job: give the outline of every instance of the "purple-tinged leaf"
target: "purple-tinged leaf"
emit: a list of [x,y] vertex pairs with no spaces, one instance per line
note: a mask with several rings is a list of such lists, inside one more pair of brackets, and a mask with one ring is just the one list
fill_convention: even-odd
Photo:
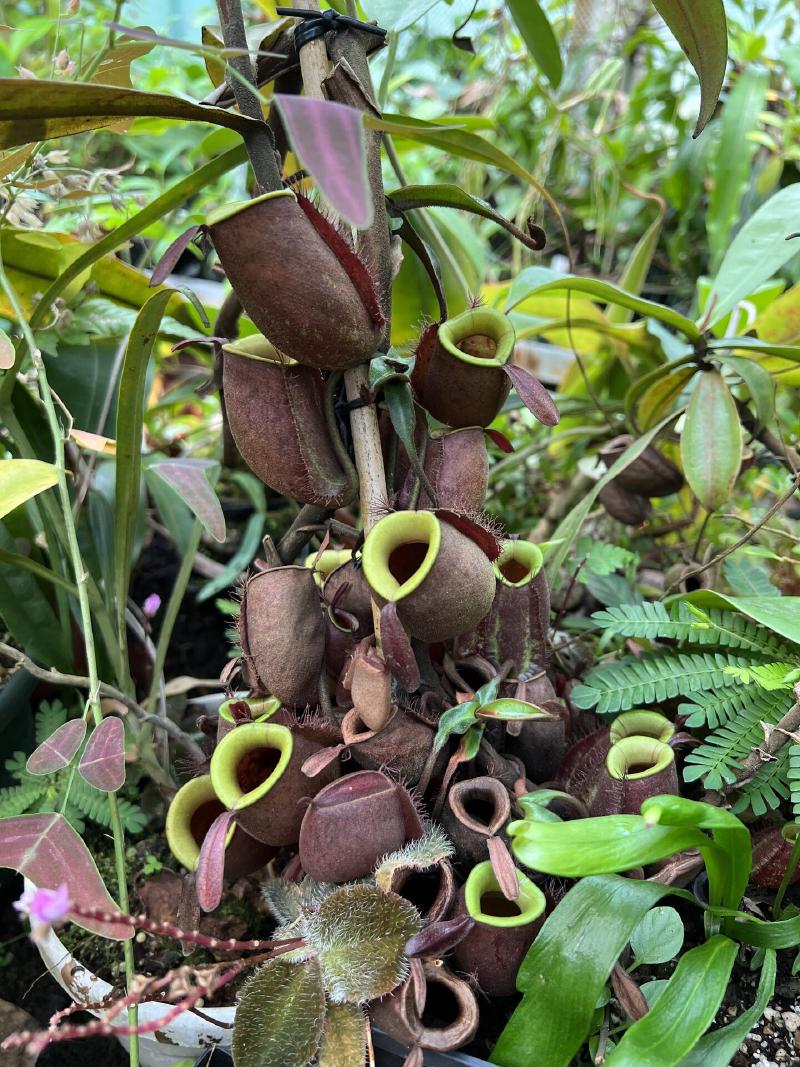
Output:
[[499,698],[480,706],[476,712],[478,718],[502,721],[522,721],[537,720],[554,721],[556,717],[545,709],[525,701],[513,698]]
[[165,251],[151,275],[149,283],[150,287],[160,286],[173,271],[183,253],[203,227],[199,225],[193,225],[177,237]]
[[419,687],[421,681],[418,666],[409,637],[398,617],[396,604],[390,601],[381,608],[380,620],[381,646],[384,659],[391,672],[408,692],[415,692]]
[[494,429],[484,429],[485,435],[499,448],[505,453],[514,453],[514,447],[507,437],[499,431]]
[[503,369],[511,381],[520,399],[537,420],[547,426],[555,426],[560,420],[560,414],[551,395],[540,381],[523,368],[510,364],[506,364]]
[[424,1067],[423,1052],[421,1046],[415,1045],[410,1050],[401,1067]]
[[[85,844],[63,815],[55,813],[25,814],[0,821],[0,867],[9,868],[23,875],[38,888],[57,889],[64,884],[68,885],[70,902],[82,910],[100,909],[115,914],[120,910],[109,894]],[[98,935],[116,940],[123,940],[134,936],[132,926],[120,921],[107,921],[81,918],[70,911],[69,917],[73,922]]]
[[520,886],[517,871],[512,857],[504,841],[500,837],[494,836],[488,839],[487,847],[494,874],[500,889],[506,899],[512,901],[517,899],[520,894]]
[[26,766],[27,772],[34,775],[43,775],[53,773],[68,766],[78,750],[86,734],[86,721],[82,718],[68,721],[59,727],[35,749],[28,759]]
[[204,837],[198,860],[195,882],[197,898],[202,910],[206,912],[214,911],[218,907],[222,897],[223,888],[226,842],[236,813],[232,811],[223,811],[214,821]]
[[90,736],[78,766],[79,774],[92,786],[106,792],[116,792],[125,782],[125,772],[124,726],[122,720],[116,716],[108,716],[96,727]]
[[174,489],[211,536],[220,543],[225,540],[225,520],[219,501],[209,481],[207,472],[211,468],[218,471],[218,464],[210,460],[168,459],[151,465],[149,469],[154,472]]
[[331,763],[335,760],[346,747],[343,743],[331,747],[320,749],[307,758],[301,766],[302,773],[307,777],[312,778],[319,774]]
[[295,153],[317,183],[321,192],[332,208],[347,222],[359,229],[367,228],[373,220],[373,205],[368,182],[362,111],[342,104],[293,95],[275,94],[273,98],[277,103],[288,138]]
[[408,981],[411,983],[415,1009],[419,1018],[421,1018],[424,1012],[427,1000],[427,977],[425,973],[424,965],[421,959],[411,956],[409,959],[409,968],[410,972]]
[[440,957],[452,949],[468,935],[475,925],[475,921],[470,915],[462,915],[452,919],[432,923],[425,927],[408,941],[405,947],[405,955],[410,958],[419,957]]

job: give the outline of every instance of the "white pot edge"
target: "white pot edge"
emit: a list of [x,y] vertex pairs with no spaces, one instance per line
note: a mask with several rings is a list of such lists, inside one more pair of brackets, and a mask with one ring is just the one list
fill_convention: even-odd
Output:
[[[163,1027],[140,1037],[140,1055],[142,1067],[169,1067],[177,1061],[186,1058],[194,1059],[204,1050],[212,1046],[230,1047],[235,1011],[234,1007],[212,1008],[203,1008],[203,1014],[224,1025],[216,1025],[187,1010]],[[76,1003],[84,1005],[102,1003],[113,991],[113,987],[103,979],[95,975],[71,955],[53,929],[49,927],[46,936],[36,943],[42,959],[51,975]],[[169,1005],[153,1001],[140,1004],[138,1014],[141,1023],[152,1023],[163,1017],[170,1009]],[[94,1009],[92,1014],[98,1017],[103,1013]]]

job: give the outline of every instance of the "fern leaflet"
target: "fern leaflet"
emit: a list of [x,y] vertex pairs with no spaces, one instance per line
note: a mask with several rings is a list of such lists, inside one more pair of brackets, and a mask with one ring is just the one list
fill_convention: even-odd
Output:
[[800,819],[800,744],[793,743],[785,747],[788,749],[787,759],[788,763],[787,772],[787,779],[789,784],[792,810],[796,819]]
[[790,784],[787,778],[790,756],[787,745],[772,759],[763,764],[756,773],[751,781],[741,788],[739,795],[733,804],[731,810],[736,813],[749,809],[757,816],[763,815],[768,811],[778,808],[781,802],[790,796]]

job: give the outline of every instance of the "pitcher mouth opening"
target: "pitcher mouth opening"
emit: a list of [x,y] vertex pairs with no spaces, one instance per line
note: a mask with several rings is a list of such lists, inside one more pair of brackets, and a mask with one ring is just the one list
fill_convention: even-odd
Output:
[[444,349],[462,362],[485,367],[503,367],[514,353],[515,333],[513,326],[505,315],[492,309],[480,307],[468,310],[439,326],[438,339]]
[[515,901],[509,901],[502,892],[490,861],[485,861],[476,865],[469,874],[464,889],[464,900],[469,915],[479,923],[500,928],[513,928],[526,925],[538,919],[546,909],[546,899],[542,891],[521,872],[517,871],[520,893]]
[[674,724],[659,712],[646,709],[633,709],[617,716],[610,728],[610,738],[613,746],[625,738],[635,736],[650,738],[667,744],[675,732]]
[[[195,870],[199,859],[200,850],[206,835],[215,819],[226,809],[215,793],[210,775],[203,775],[189,781],[176,793],[167,812],[165,830],[169,849],[181,865],[190,871]],[[230,843],[237,828],[232,824],[226,839],[226,848]]]
[[624,737],[612,746],[606,759],[606,766],[611,777],[618,780],[629,779],[640,779],[652,776],[668,768],[674,761],[674,752],[670,746],[653,738],[638,736]]
[[535,544],[528,541],[519,540],[505,542],[500,555],[493,565],[495,576],[502,584],[515,588],[522,587],[528,584],[539,572],[543,565],[543,556],[540,548]]
[[366,539],[362,557],[365,574],[373,590],[385,601],[400,601],[415,591],[429,574],[439,552],[441,533],[438,520],[432,512],[414,511],[393,513],[380,520]]
[[218,744],[211,759],[211,778],[217,795],[226,808],[239,810],[250,806],[267,794],[281,778],[291,758],[294,743],[291,732],[287,727],[269,723],[250,723],[239,727],[226,734]]

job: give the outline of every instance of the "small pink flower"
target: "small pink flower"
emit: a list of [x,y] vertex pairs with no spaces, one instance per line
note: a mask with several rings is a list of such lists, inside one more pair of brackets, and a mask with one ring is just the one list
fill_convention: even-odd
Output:
[[19,900],[14,903],[14,908],[21,913],[28,916],[33,924],[50,924],[64,920],[69,912],[70,904],[68,887],[65,882],[53,890],[44,888],[38,889],[27,889]]
[[161,604],[161,597],[156,593],[152,593],[144,600],[143,609],[144,614],[148,619],[152,619],[156,615],[160,608]]

